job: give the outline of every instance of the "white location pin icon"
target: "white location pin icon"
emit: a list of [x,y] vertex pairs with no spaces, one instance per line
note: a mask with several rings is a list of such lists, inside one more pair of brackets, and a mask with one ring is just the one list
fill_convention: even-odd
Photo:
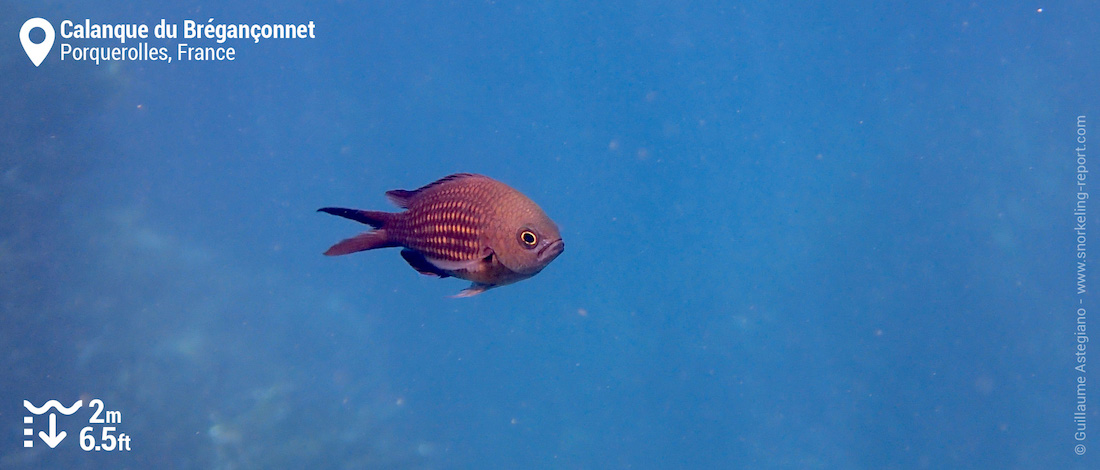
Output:
[[[22,26],[20,30],[20,40],[25,51],[32,62],[37,67],[42,63],[51,50],[55,37],[55,32],[50,22],[42,18],[33,18],[26,21]],[[30,40],[30,32],[36,28],[41,28],[45,33],[45,39],[40,43],[35,43]]]

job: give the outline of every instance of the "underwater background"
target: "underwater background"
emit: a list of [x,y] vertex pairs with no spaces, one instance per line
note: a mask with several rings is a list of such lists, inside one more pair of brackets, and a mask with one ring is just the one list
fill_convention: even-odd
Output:
[[[154,6],[122,2],[4,2],[0,22],[0,397],[0,468],[365,469],[1089,469],[1100,468],[1100,442],[1076,439],[1076,308],[1096,305],[1076,293],[1075,219],[1078,116],[1085,116],[1089,138],[1100,115],[1100,8],[1084,0],[930,4],[857,1],[633,2],[271,2],[242,5],[190,2]],[[568,249],[532,279],[466,299],[447,298],[468,283],[419,276],[391,249],[328,259],[320,252],[363,227],[314,211],[324,205],[390,210],[384,191],[415,188],[454,172],[486,173],[534,199],[559,225]],[[73,62],[53,53],[36,69],[16,41],[23,21],[35,17],[101,23],[216,22],[316,24],[316,39],[227,40],[237,51],[234,62]],[[69,436],[56,448],[23,445],[25,427],[46,431],[44,416],[25,426],[23,402],[92,400],[121,413],[116,431],[131,436],[130,451],[83,451],[78,440],[91,408],[57,419]],[[1100,432],[1100,406],[1089,403],[1086,422]],[[1100,378],[1090,375],[1088,398],[1100,397]],[[148,40],[172,48],[182,40]]]

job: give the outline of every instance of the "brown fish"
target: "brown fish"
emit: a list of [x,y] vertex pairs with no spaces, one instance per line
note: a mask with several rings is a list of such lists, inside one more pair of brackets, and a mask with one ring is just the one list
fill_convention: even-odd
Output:
[[401,256],[418,272],[443,278],[451,276],[473,282],[470,287],[460,292],[456,297],[468,297],[497,286],[513,283],[534,276],[563,252],[564,244],[556,224],[531,200],[511,187],[485,176],[462,173],[448,176],[413,191],[393,190],[386,193],[387,198],[394,204],[407,210],[398,213],[327,207],[320,211],[371,225],[375,229],[334,244],[323,254],[333,256],[386,247],[402,247]]

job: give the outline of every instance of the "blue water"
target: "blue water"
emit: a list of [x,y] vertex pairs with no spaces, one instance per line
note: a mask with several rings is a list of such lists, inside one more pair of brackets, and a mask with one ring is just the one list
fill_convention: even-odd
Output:
[[[401,2],[264,3],[249,6],[90,4],[4,5],[0,23],[0,348],[5,374],[0,383],[0,468],[366,469],[1100,469],[1100,406],[1088,401],[1088,438],[1074,440],[1076,315],[1075,273],[1074,210],[1077,116],[1087,115],[1087,132],[1100,142],[1100,9],[1081,2],[984,2],[942,6],[857,2]],[[465,171],[490,175],[528,194],[560,225],[567,249],[537,277],[468,299],[448,299],[468,283],[419,276],[391,249],[328,259],[319,253],[364,227],[313,211],[327,205],[391,210],[382,193]],[[316,23],[315,40],[226,41],[237,50],[234,62],[72,62],[53,53],[35,69],[14,38],[26,18],[118,23],[198,22]],[[39,440],[23,448],[24,404],[93,399],[122,414],[115,431],[131,435],[131,451],[82,451],[79,438],[92,409],[57,420],[69,437],[52,450]],[[1100,401],[1100,379],[1088,374],[1088,398]],[[184,41],[151,39],[155,47]]]

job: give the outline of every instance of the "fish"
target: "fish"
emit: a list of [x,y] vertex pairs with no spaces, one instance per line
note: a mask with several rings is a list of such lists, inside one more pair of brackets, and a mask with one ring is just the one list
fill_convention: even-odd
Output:
[[564,251],[564,243],[558,227],[535,202],[510,186],[486,176],[468,173],[458,173],[440,179],[415,190],[392,190],[385,193],[389,201],[405,211],[395,213],[325,206],[318,211],[370,225],[373,229],[332,245],[323,255],[336,256],[382,248],[401,247],[401,257],[419,273],[440,278],[454,277],[472,282],[470,286],[452,297],[471,297],[492,288],[517,282],[535,276]]

